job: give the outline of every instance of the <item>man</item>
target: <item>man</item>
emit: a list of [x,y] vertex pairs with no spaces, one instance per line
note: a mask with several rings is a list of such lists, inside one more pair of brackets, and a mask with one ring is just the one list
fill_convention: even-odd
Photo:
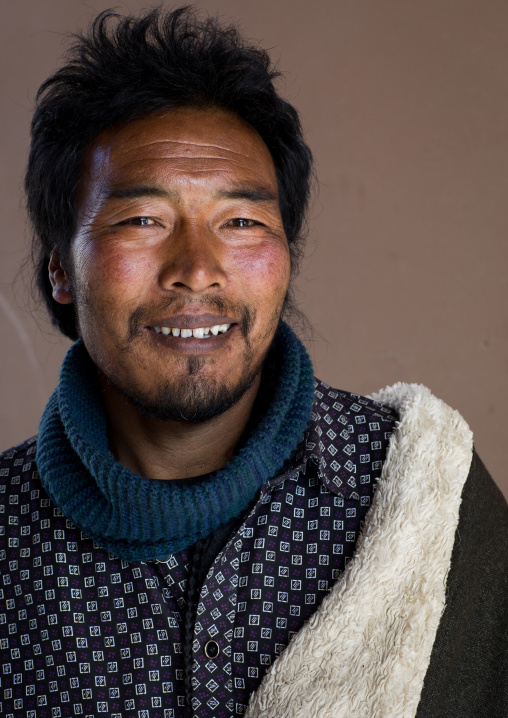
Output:
[[155,10],[137,20],[100,14],[88,34],[78,39],[66,64],[39,90],[26,183],[40,289],[55,326],[76,342],[63,363],[59,384],[43,415],[38,436],[2,454],[0,471],[4,525],[0,558],[3,713],[7,716],[312,716],[508,716],[506,681],[506,505],[474,452],[466,421],[422,387],[398,384],[370,399],[338,391],[315,379],[305,349],[281,316],[291,308],[290,280],[297,267],[311,171],[311,154],[303,140],[297,113],[273,88],[274,73],[267,55],[212,19],[201,23],[188,8],[165,14]]

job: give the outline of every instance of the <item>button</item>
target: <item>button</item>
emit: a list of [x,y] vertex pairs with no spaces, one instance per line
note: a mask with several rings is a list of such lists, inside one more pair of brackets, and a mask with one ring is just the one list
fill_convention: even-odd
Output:
[[206,657],[210,659],[215,659],[219,654],[220,650],[219,646],[216,641],[210,640],[205,644],[204,651]]

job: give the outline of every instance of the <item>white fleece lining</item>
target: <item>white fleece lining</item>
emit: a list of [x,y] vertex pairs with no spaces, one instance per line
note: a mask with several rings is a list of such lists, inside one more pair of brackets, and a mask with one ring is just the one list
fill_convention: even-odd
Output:
[[472,433],[462,417],[420,385],[398,383],[374,395],[375,400],[398,410],[400,419],[392,437],[380,481],[353,558],[322,604],[273,665],[249,703],[246,718],[411,718],[415,716],[437,629],[445,604],[445,587],[458,519],[462,491],[472,459]]

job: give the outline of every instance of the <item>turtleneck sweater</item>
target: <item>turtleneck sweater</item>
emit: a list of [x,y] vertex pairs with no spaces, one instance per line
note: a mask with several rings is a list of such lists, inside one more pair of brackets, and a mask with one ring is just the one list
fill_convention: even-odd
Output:
[[272,344],[269,357],[271,394],[259,418],[230,461],[221,469],[193,482],[155,480],[133,473],[116,460],[109,449],[106,416],[98,380],[97,370],[80,339],[71,347],[62,365],[58,386],[49,401],[41,420],[37,452],[37,463],[42,484],[51,499],[71,521],[102,547],[128,561],[154,559],[178,552],[211,534],[222,525],[246,511],[265,482],[279,474],[297,447],[309,422],[314,398],[314,381],[311,361],[304,347],[289,326],[282,322]]

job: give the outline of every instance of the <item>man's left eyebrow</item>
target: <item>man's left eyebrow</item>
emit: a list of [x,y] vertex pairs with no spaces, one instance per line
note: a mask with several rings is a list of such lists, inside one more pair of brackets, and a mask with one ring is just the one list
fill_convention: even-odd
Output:
[[278,201],[278,195],[272,191],[262,187],[256,188],[240,188],[229,190],[222,190],[217,195],[217,199],[242,199],[254,202],[274,202]]

